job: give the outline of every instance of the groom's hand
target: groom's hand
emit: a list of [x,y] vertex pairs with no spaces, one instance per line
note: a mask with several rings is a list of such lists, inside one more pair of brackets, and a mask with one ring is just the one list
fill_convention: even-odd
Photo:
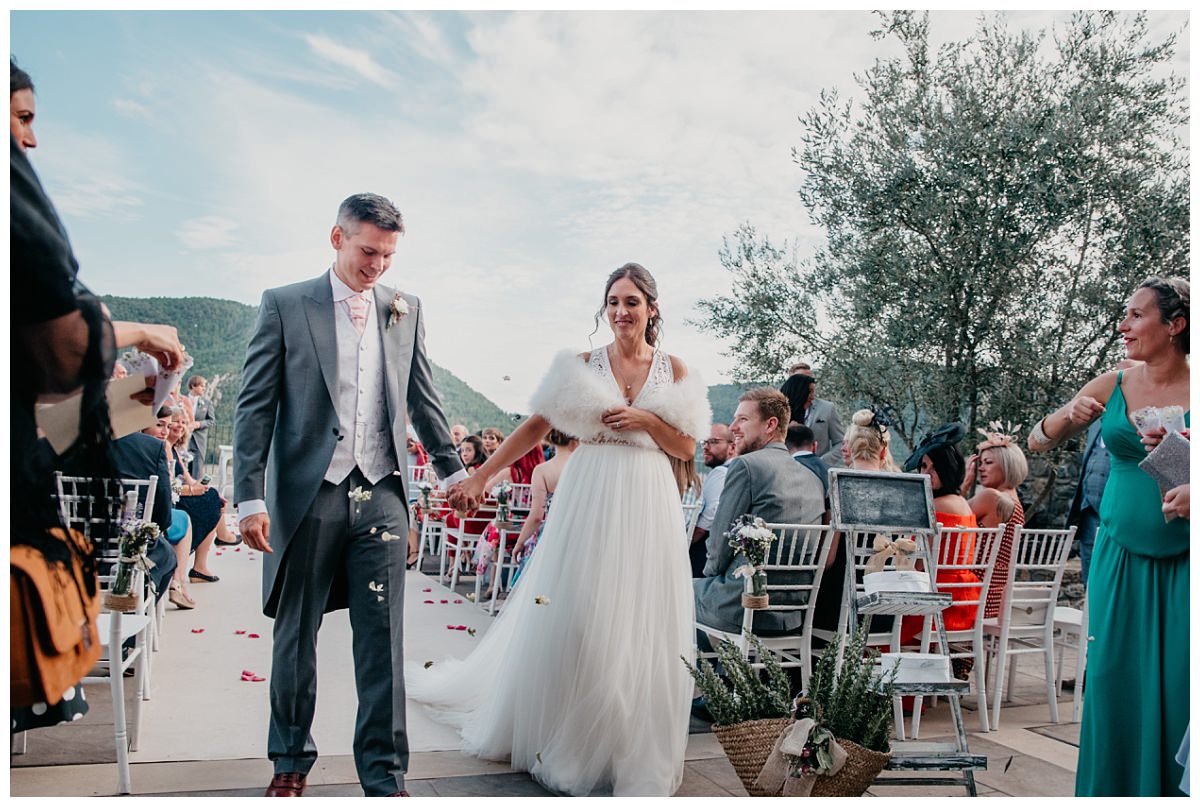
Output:
[[273,552],[269,544],[269,532],[270,518],[265,512],[248,516],[239,522],[239,530],[248,547],[268,554]]
[[472,494],[466,487],[466,482],[461,482],[452,486],[449,490],[447,495],[448,503],[452,509],[458,512],[468,512],[478,509],[479,504],[478,497]]

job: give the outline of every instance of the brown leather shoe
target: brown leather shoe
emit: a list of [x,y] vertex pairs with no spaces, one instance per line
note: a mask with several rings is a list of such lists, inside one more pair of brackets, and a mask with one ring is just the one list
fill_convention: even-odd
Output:
[[301,797],[306,784],[306,775],[295,772],[287,772],[274,775],[264,794],[267,797]]

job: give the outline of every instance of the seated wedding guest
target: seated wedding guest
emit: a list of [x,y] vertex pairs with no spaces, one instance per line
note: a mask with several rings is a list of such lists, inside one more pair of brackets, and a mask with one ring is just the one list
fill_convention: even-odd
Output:
[[181,512],[177,515],[172,503],[170,475],[162,440],[141,432],[136,432],[113,441],[111,451],[116,473],[122,479],[157,479],[152,511],[153,521],[159,526],[160,534],[147,549],[147,556],[154,564],[148,574],[154,582],[157,600],[167,594],[178,566],[178,555],[168,538],[173,532],[181,539],[186,535],[189,524],[186,514]]
[[165,534],[167,542],[172,548],[176,560],[173,579],[169,586],[169,598],[171,603],[183,610],[193,609],[196,605],[188,590],[188,578],[184,571],[188,568],[192,542],[192,526],[189,514],[177,506],[179,495],[172,489],[175,475],[172,471],[173,462],[167,442],[169,437],[172,407],[165,405],[160,409],[155,424],[144,429],[142,433],[156,439],[168,472],[166,488],[172,500],[171,523]]
[[[802,403],[801,411],[803,415],[802,420],[793,416],[793,421],[810,427],[814,433],[816,445],[814,452],[832,467],[839,463],[845,434],[833,402],[816,397],[818,383],[809,364],[802,362],[793,365],[789,372],[789,381],[793,378],[809,378],[807,394],[802,386],[796,384],[789,390],[783,390],[792,404]],[[807,404],[803,402],[807,397]]]
[[788,429],[785,439],[785,443],[794,460],[804,465],[814,472],[821,481],[828,498],[828,479],[829,465],[815,453],[816,440],[812,430],[806,426],[793,423]]
[[469,433],[468,429],[463,424],[456,424],[451,427],[450,432],[455,448],[458,448],[461,444],[463,440]]
[[510,481],[515,484],[531,484],[535,469],[546,461],[544,453],[540,444],[535,446],[516,460],[509,468]]
[[553,428],[547,435],[547,440],[556,447],[555,457],[533,469],[531,481],[531,506],[513,550],[513,557],[519,558],[519,566],[512,579],[514,585],[529,561],[540,537],[555,489],[572,453],[579,445],[578,440]]
[[990,619],[998,617],[1003,598],[1016,529],[1024,524],[1024,511],[1016,490],[1028,475],[1028,463],[1024,454],[1011,435],[991,431],[977,447],[977,453],[968,460],[966,474],[961,491],[963,496],[969,495],[977,474],[980,487],[968,502],[981,527],[997,527],[1002,523],[1006,525],[998,550],[991,583],[987,595],[984,617]]
[[193,536],[191,552],[195,557],[187,576],[191,582],[215,583],[220,579],[208,567],[209,553],[220,535],[223,546],[239,543],[230,532],[224,518],[225,503],[215,488],[197,482],[188,474],[183,446],[187,446],[186,413],[176,407],[172,412],[167,440],[169,453],[168,458],[175,476],[181,480],[182,486],[179,500],[176,506],[188,513],[192,520]]
[[[730,430],[738,449],[738,456],[729,464],[715,517],[707,541],[707,556],[703,577],[694,581],[697,621],[724,631],[741,632],[744,610],[741,603],[744,581],[733,574],[746,560],[735,555],[726,534],[739,516],[750,514],[771,523],[819,524],[825,509],[823,489],[815,473],[791,459],[784,442],[790,411],[788,400],[780,391],[760,386],[741,395]],[[754,633],[765,636],[785,634],[801,628],[803,611],[765,611],[754,614]],[[772,601],[783,604],[795,601],[785,592],[772,592]],[[772,583],[787,583],[785,575],[776,574]]]
[[711,471],[704,477],[700,498],[700,510],[691,539],[689,554],[693,578],[701,578],[707,557],[707,539],[717,511],[726,473],[733,454],[733,441],[729,427],[720,423],[713,423],[709,437],[702,444],[702,456],[704,464]]
[[467,435],[459,446],[459,455],[464,467],[469,475],[473,475],[476,469],[484,463],[489,455],[484,447],[482,439],[475,435]]
[[[922,441],[905,463],[904,471],[917,471],[930,477],[936,521],[944,527],[955,528],[980,526],[971,506],[961,493],[966,473],[966,463],[956,444],[965,436],[965,428],[958,423],[943,425]],[[977,614],[977,605],[950,606],[942,612],[945,628],[949,631],[969,630],[974,626]],[[954,546],[944,547],[939,551],[942,557],[967,562],[974,554],[974,534],[961,533]],[[901,645],[913,642],[920,634],[925,620],[921,617],[904,617],[901,629]],[[937,582],[954,583],[978,581],[973,571],[961,570],[939,570],[936,575]],[[953,600],[978,601],[980,592],[974,587],[957,587],[950,589]],[[968,671],[970,659],[954,659],[954,665],[961,678]]]
[[496,450],[505,439],[505,435],[498,429],[493,427],[489,427],[482,430],[480,435],[483,441],[483,444],[489,456],[496,451]]
[[[845,465],[854,470],[899,472],[890,451],[890,421],[883,413],[873,409],[861,409],[854,413],[846,433],[842,449]],[[814,609],[814,628],[829,631],[837,630],[845,591],[847,562],[846,551],[842,544],[843,535],[835,533]],[[893,624],[891,616],[877,615],[871,619],[871,633],[889,630]]]

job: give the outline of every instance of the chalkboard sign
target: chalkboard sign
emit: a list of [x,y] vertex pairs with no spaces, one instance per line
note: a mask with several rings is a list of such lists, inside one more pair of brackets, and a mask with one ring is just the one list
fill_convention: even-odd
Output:
[[833,468],[830,472],[831,521],[834,527],[841,530],[888,532],[906,530],[922,533],[931,533],[935,530],[930,478],[925,475]]

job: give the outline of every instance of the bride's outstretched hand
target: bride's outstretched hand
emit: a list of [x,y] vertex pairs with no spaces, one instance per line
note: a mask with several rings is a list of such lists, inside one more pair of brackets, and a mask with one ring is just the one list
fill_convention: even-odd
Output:
[[641,430],[647,430],[650,426],[649,414],[644,410],[629,406],[620,406],[605,411],[602,415],[602,422],[610,429],[617,432],[621,432]]

